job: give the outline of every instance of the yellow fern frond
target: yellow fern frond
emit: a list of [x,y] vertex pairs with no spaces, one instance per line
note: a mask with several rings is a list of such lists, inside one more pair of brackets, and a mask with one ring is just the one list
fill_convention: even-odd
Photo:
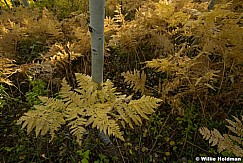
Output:
[[125,22],[125,17],[122,13],[122,6],[121,5],[117,5],[116,8],[117,9],[113,12],[117,13],[114,15],[114,22],[116,22],[118,24],[123,25]]
[[12,85],[12,81],[8,79],[0,77],[0,83],[4,83],[10,85]]
[[36,110],[30,110],[30,111],[26,113],[18,120],[18,124],[22,124],[23,122],[22,129],[26,127],[27,127],[27,134],[29,134],[35,127],[35,131],[37,137],[40,133],[40,135],[44,135],[49,131],[53,140],[54,136],[54,132],[58,130],[61,126],[61,125],[65,123],[64,117],[62,113],[55,110],[49,107],[47,107],[43,105],[37,105],[39,106],[35,106]]
[[223,137],[219,132],[219,131],[215,129],[212,131],[209,130],[205,127],[201,128],[200,127],[199,132],[205,137],[202,137],[206,140],[209,140],[209,143],[213,143],[210,145],[214,146],[221,143],[222,142],[224,138]]
[[128,123],[131,128],[133,128],[132,120],[136,125],[141,125],[142,123],[142,119],[140,118],[148,119],[147,115],[151,114],[154,112],[153,108],[157,108],[159,105],[158,103],[162,101],[163,100],[158,99],[148,96],[142,96],[140,99],[136,100],[131,100],[131,96],[123,99],[121,97],[121,101],[115,103],[114,107],[117,111],[122,119],[123,120],[127,123]]
[[146,75],[143,70],[141,73],[138,71],[134,69],[134,72],[133,73],[128,71],[126,73],[122,73],[122,77],[123,75],[125,79],[124,81],[131,85],[131,86],[135,92],[136,92],[140,91],[144,96],[145,91]]
[[113,83],[109,80],[107,80],[107,81],[101,84],[102,88],[102,90],[98,92],[99,94],[99,99],[100,99],[102,103],[106,101],[113,101],[117,99],[119,97],[120,93],[118,92],[116,92],[116,88],[115,88]]
[[238,135],[236,136],[228,134],[223,134],[223,136],[221,135],[217,129],[215,129],[211,131],[204,127],[199,128],[199,132],[204,136],[202,137],[206,140],[209,140],[209,143],[213,143],[210,145],[214,146],[217,145],[218,147],[218,151],[221,152],[224,150],[229,151],[227,152],[232,152],[238,157],[243,157],[243,142],[242,138],[243,134],[243,127],[242,123],[243,119],[243,115],[242,118],[242,120],[240,120],[236,117],[233,116],[236,121],[237,122],[234,122],[230,120],[227,119],[227,122],[232,126],[226,126],[234,133]]
[[118,124],[112,117],[110,114],[113,108],[111,107],[111,103],[96,103],[98,104],[94,104],[93,109],[88,110],[87,116],[91,116],[90,117],[87,122],[86,125],[87,126],[91,124],[92,124],[92,128],[96,128],[101,131],[102,131],[106,134],[111,135],[113,135],[122,140],[124,140],[124,139],[120,130],[120,128]]
[[92,78],[90,76],[79,73],[77,73],[75,74],[76,78],[78,87],[83,89],[84,90],[96,90],[98,88],[98,84],[94,82],[92,82]]
[[[63,100],[59,100],[57,99],[51,98],[40,96],[39,97],[39,98],[42,102],[45,107],[50,108],[51,108],[56,111],[62,111],[66,109],[67,105],[67,103],[64,103]],[[36,107],[38,106],[33,106]]]
[[82,56],[81,53],[76,53],[73,51],[75,47],[74,48],[74,44],[67,43],[66,47],[62,46],[64,45],[58,44],[57,43],[52,46],[47,54],[46,53],[44,57],[46,60],[50,60],[52,64],[57,65],[58,65],[62,66],[66,64],[66,62],[74,60],[78,57]]
[[61,97],[65,99],[66,98],[70,98],[68,97],[70,96],[65,93],[70,92],[72,87],[68,85],[67,81],[64,79],[63,79],[61,84],[62,86],[59,93]]
[[62,81],[62,86],[60,90],[59,95],[62,99],[64,101],[70,104],[66,107],[79,107],[83,106],[83,103],[81,103],[85,100],[83,100],[86,96],[86,94],[80,94],[80,90],[78,89],[74,89],[77,91],[71,91],[72,87],[68,85],[67,81],[64,78]]
[[86,131],[85,127],[91,125],[92,127],[104,132],[105,134],[112,135],[122,140],[124,140],[122,133],[120,130],[120,124],[124,124],[125,121],[131,127],[133,127],[132,121],[137,125],[142,125],[142,119],[148,119],[147,115],[151,114],[155,111],[153,109],[159,106],[160,99],[152,98],[154,97],[144,96],[138,100],[132,100],[132,96],[127,97],[115,91],[113,83],[108,80],[105,83],[101,84],[102,88],[98,90],[98,84],[92,81],[91,77],[83,74],[76,74],[77,83],[79,87],[73,90],[67,83],[67,82],[64,78],[62,82],[62,87],[59,93],[59,99],[56,99],[44,97],[39,97],[43,104],[34,106],[36,110],[31,110],[19,119],[18,123],[23,124],[22,128],[27,127],[27,133],[30,133],[36,126],[36,135],[37,137],[41,131],[41,135],[45,135],[49,130],[53,139],[54,135],[54,132],[58,130],[61,125],[67,123],[70,128],[72,134],[77,137],[77,142],[81,144],[83,135]]
[[69,121],[68,126],[70,126],[71,133],[75,136],[77,141],[80,146],[82,142],[82,137],[86,130],[85,127],[87,120],[81,116],[85,114],[84,113],[82,109],[75,107],[77,108],[67,109],[66,114],[66,119],[67,117],[66,121]]
[[124,121],[121,121],[123,128],[125,128],[125,123],[122,122],[125,121],[133,130],[133,126],[132,119],[128,116],[134,113],[131,112],[131,114],[129,108],[128,110],[124,109],[127,108],[127,104],[125,103],[123,103],[119,102],[121,103],[116,103],[114,106],[114,108],[118,111],[116,112],[120,115],[118,116]]
[[236,121],[237,122],[230,121],[232,120],[226,119],[226,121],[232,126],[225,126],[227,127],[234,133],[238,135],[236,136],[243,136],[243,123],[242,125],[243,117],[242,115],[242,121],[240,121],[237,117],[233,116]]
[[17,65],[13,64],[13,60],[11,60],[7,58],[0,57],[0,83],[5,83],[9,85],[12,85],[11,81],[7,78],[18,71],[16,71],[16,66]]
[[129,102],[128,107],[129,108],[132,110],[134,110],[137,114],[141,116],[145,119],[148,119],[148,116],[147,118],[146,114],[148,115],[153,113],[154,112],[153,108],[157,108],[159,105],[158,103],[162,101],[162,100],[147,96],[143,96],[138,100],[133,100]]
[[171,63],[172,62],[168,60],[170,59],[154,59],[151,61],[146,61],[146,67],[149,67],[155,69],[160,72],[172,72],[176,69],[176,65]]

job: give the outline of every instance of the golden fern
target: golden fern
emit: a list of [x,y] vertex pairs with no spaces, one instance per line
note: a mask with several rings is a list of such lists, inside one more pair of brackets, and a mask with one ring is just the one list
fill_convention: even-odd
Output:
[[122,13],[122,6],[121,5],[117,5],[116,8],[117,9],[113,12],[117,13],[114,15],[114,22],[118,24],[123,25],[125,22],[125,17]]
[[58,44],[57,43],[51,47],[49,52],[44,56],[47,59],[45,60],[50,60],[52,64],[56,65],[61,64],[61,66],[65,65],[69,60],[70,58],[70,62],[71,61],[77,58],[78,57],[82,56],[81,55],[80,53],[76,53],[72,51],[73,47],[73,44],[67,43],[67,47],[65,47],[69,49],[65,49],[64,45]]
[[5,83],[9,85],[12,85],[11,81],[7,78],[10,76],[16,72],[17,72],[16,65],[12,62],[14,61],[7,58],[0,57],[0,83]]
[[171,63],[170,58],[166,59],[168,58],[165,59],[154,59],[151,61],[146,61],[146,66],[151,68],[155,69],[160,72],[169,72],[173,71],[171,72],[175,71],[175,69],[179,68],[176,65],[176,64]]
[[26,127],[27,127],[27,134],[29,134],[35,127],[35,131],[37,137],[40,133],[40,135],[44,135],[49,131],[53,140],[54,136],[54,132],[58,130],[61,125],[65,123],[64,116],[62,109],[66,107],[66,105],[62,101],[51,98],[49,99],[45,97],[40,97],[40,99],[43,103],[43,105],[35,105],[35,110],[31,110],[26,113],[18,120],[17,124],[19,124],[23,123],[22,128],[22,129]]
[[18,120],[18,124],[23,124],[22,128],[27,127],[27,133],[29,133],[35,128],[36,136],[40,135],[44,135],[49,131],[53,139],[54,136],[54,132],[58,130],[60,126],[67,123],[70,128],[72,134],[77,137],[77,142],[81,144],[83,134],[86,132],[85,127],[90,125],[94,128],[96,128],[100,131],[104,131],[105,134],[112,135],[122,140],[124,140],[122,133],[120,130],[120,122],[125,128],[125,122],[132,128],[134,123],[141,126],[142,122],[142,118],[148,119],[147,115],[151,114],[155,111],[153,109],[159,106],[158,102],[162,100],[147,96],[143,96],[141,99],[135,100],[131,100],[131,96],[127,97],[116,92],[112,82],[108,80],[101,85],[102,89],[98,91],[98,84],[92,81],[92,78],[86,75],[80,74],[76,74],[78,88],[72,90],[72,89],[63,78],[62,87],[59,93],[59,99],[40,97],[40,100],[44,103],[41,105],[36,105],[34,110],[28,112]]
[[209,144],[210,142],[212,146],[218,145],[218,152],[223,152],[221,151],[225,150],[229,152],[233,152],[237,157],[243,157],[243,142],[242,138],[243,134],[243,123],[242,125],[243,119],[243,115],[241,120],[240,120],[236,117],[233,116],[236,122],[226,119],[227,121],[231,126],[227,126],[233,133],[237,135],[237,136],[226,134],[221,135],[217,129],[211,130],[213,131],[208,130],[208,128],[204,127],[199,128],[199,132],[204,136],[202,137],[206,140],[209,140]]
[[123,73],[122,72],[122,77],[123,75],[125,79],[124,81],[129,84],[130,84],[130,85],[133,89],[135,92],[139,92],[140,91],[144,96],[145,91],[146,75],[143,70],[140,74],[140,72],[134,69],[134,72],[133,73],[128,71]]
[[[161,100],[151,97],[147,96],[143,96],[138,100],[131,100],[131,96],[130,96],[126,98],[122,98],[118,99],[115,105],[115,108],[119,114],[119,118],[120,118],[127,123],[128,123],[131,128],[133,128],[133,124],[132,121],[137,125],[142,125],[142,118],[147,119],[148,121],[148,119],[147,115],[151,114],[155,111],[151,108],[156,108],[157,106],[156,101],[158,102],[162,101]],[[124,124],[123,122],[123,126],[124,128]]]

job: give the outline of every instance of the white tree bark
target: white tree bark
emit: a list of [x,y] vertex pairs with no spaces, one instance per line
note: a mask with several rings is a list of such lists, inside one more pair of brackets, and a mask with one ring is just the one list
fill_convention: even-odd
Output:
[[[90,24],[89,28],[91,35],[91,44],[92,64],[92,80],[100,85],[103,81],[103,77],[104,57],[104,28],[105,8],[105,0],[91,0],[89,1],[90,19]],[[106,145],[111,144],[111,141],[108,136],[103,133],[105,132],[101,132],[100,134],[100,138],[103,142]]]
[[92,64],[92,77],[93,81],[99,84],[103,82],[103,75],[104,55],[104,28],[105,8],[105,0],[90,0],[90,5],[89,3],[90,9],[90,26],[89,26],[91,34],[91,44]]

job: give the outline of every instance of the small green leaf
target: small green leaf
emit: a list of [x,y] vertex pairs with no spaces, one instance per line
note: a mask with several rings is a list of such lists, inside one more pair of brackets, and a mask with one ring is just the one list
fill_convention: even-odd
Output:
[[167,156],[170,156],[172,154],[169,152],[165,152],[166,157]]
[[170,141],[170,145],[172,146],[176,144],[175,143],[174,141]]
[[89,163],[88,159],[85,158],[80,161],[83,163]]

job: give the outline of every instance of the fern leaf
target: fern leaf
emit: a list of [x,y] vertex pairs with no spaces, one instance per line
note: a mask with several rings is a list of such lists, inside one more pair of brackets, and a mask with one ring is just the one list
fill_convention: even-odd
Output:
[[28,119],[27,132],[27,134],[29,134],[35,126],[36,124],[36,119],[34,118],[32,119]]
[[215,130],[211,131],[211,138],[209,139],[209,143],[213,143],[210,145],[214,146],[221,143],[223,141],[223,137],[219,132],[218,130],[214,129]]
[[209,140],[209,144],[210,142],[212,146],[218,145],[218,152],[222,152],[223,150],[227,150],[228,152],[232,152],[238,157],[242,157],[243,155],[243,151],[242,147],[243,143],[242,136],[243,135],[242,132],[243,128],[241,120],[240,120],[236,117],[233,116],[236,122],[226,119],[227,121],[231,126],[226,126],[234,133],[238,135],[236,136],[228,134],[223,134],[223,137],[219,132],[219,131],[215,129],[212,131],[209,130],[205,127],[203,127],[199,128],[199,132],[202,134],[204,139]]
[[62,86],[60,90],[59,94],[62,99],[63,102],[67,102],[66,105],[69,104],[73,105],[71,106],[67,106],[69,107],[73,107],[74,105],[74,104],[78,107],[82,107],[83,105],[84,99],[83,101],[84,97],[87,97],[84,91],[82,93],[84,94],[77,94],[81,92],[80,91],[79,89],[75,89],[76,92],[70,90],[73,88],[70,87],[65,79],[63,79],[62,84]]
[[84,108],[79,108],[75,106],[77,105],[70,104],[66,110],[65,113],[66,121],[71,121],[75,119],[80,116],[85,116],[86,114],[84,110]]
[[176,65],[171,62],[170,59],[154,59],[151,61],[146,61],[145,64],[146,62],[146,67],[152,68],[157,70],[159,72],[172,72],[176,69]]
[[[120,110],[117,112],[123,116],[121,116],[132,128],[131,120],[137,125],[141,125],[142,123],[141,117],[148,119],[147,115],[150,114],[152,114],[154,112],[153,108],[157,108],[159,105],[158,103],[162,101],[162,100],[147,96],[143,96],[138,100],[130,100],[130,102],[126,105],[121,105],[125,108],[117,107],[115,108]],[[127,118],[124,118],[125,117]]]
[[203,139],[208,140],[210,138],[211,134],[210,130],[208,128],[204,127],[200,127],[199,130],[200,134],[203,135]]
[[[124,120],[128,125],[129,123],[129,125],[133,130],[133,127],[131,119],[128,115],[126,111],[125,112],[124,108],[127,108],[126,104],[122,103],[124,104],[119,104],[113,107],[117,108],[116,109],[122,120]],[[123,126],[124,128],[125,124],[123,124]]]
[[41,105],[40,105],[33,106],[37,109],[35,110],[30,110],[30,111],[26,113],[18,120],[18,124],[24,123],[23,124],[22,128],[25,128],[27,125],[27,134],[28,134],[36,127],[35,133],[36,131],[36,136],[38,136],[41,130],[41,135],[45,135],[49,130],[52,137],[53,139],[54,135],[54,132],[58,130],[61,126],[61,125],[65,123],[64,116],[63,114],[52,109],[48,107]]
[[63,80],[61,89],[59,93],[61,99],[57,99],[44,97],[39,97],[43,104],[34,106],[36,110],[31,110],[19,119],[18,124],[22,124],[23,122],[22,128],[27,127],[27,131],[28,135],[35,127],[36,136],[40,135],[44,135],[49,132],[53,139],[55,131],[59,129],[61,125],[67,122],[72,134],[77,138],[77,142],[81,145],[83,134],[86,132],[85,127],[91,125],[92,127],[104,132],[105,134],[112,135],[124,141],[122,133],[119,126],[120,122],[125,126],[124,121],[131,127],[133,127],[132,122],[138,125],[142,125],[142,119],[148,119],[147,115],[154,113],[154,108],[158,107],[161,100],[148,96],[144,96],[138,100],[131,100],[133,96],[128,96],[122,95],[118,92],[116,92],[112,82],[108,80],[102,84],[102,89],[97,91],[98,84],[94,83],[89,76],[81,74],[75,74],[78,82],[78,88],[74,90],[70,87],[65,79]]
[[240,144],[243,145],[243,140],[239,137],[231,135],[229,135],[230,138]]
[[71,121],[68,125],[69,126],[70,126],[71,133],[76,137],[76,141],[77,141],[80,146],[82,142],[82,137],[86,130],[84,127],[86,123],[87,120],[81,117],[78,117],[77,115],[76,119]]
[[223,140],[223,136],[219,133],[219,131],[215,129],[212,131],[209,130],[205,127],[201,128],[200,127],[199,132],[204,136],[203,138],[210,141],[208,142],[213,146],[217,145],[218,144]]
[[123,75],[125,79],[124,81],[131,85],[131,86],[135,92],[136,92],[140,91],[144,96],[145,91],[146,75],[143,70],[141,74],[140,72],[136,70],[135,69],[133,73],[128,71],[126,73],[122,73],[122,77]]
[[124,108],[124,109],[126,113],[136,125],[140,126],[142,123],[140,116],[138,115],[134,109],[134,108],[126,106],[128,107]]
[[13,85],[11,81],[11,80],[4,78],[0,77],[0,83],[4,83],[9,85]]
[[232,120],[226,119],[226,121],[232,126],[225,126],[228,128],[233,132],[239,136],[242,136],[243,134],[243,124],[242,123],[237,117],[233,116],[236,121],[237,122],[230,121]]
[[136,109],[138,109],[134,106],[138,106],[141,110],[138,111],[145,113],[146,114],[152,114],[154,112],[153,108],[157,108],[160,104],[157,104],[163,100],[161,100],[153,97],[147,96],[143,96],[138,100],[134,100],[130,101],[130,103],[128,105],[133,108]]
[[61,100],[56,99],[52,98],[45,97],[41,96],[37,97],[43,102],[43,106],[44,105],[48,108],[52,108],[57,111],[62,111],[66,109],[67,105],[67,103],[65,103]]
[[8,79],[7,78],[11,75],[17,72],[16,70],[16,66],[17,65],[13,64],[13,60],[11,60],[7,58],[0,57],[0,83],[5,83],[9,85],[13,85],[12,82]]
[[65,101],[69,101],[70,100],[69,95],[70,94],[66,94],[71,91],[71,85],[70,87],[65,79],[63,79],[61,84],[62,86],[59,93],[60,97]]
[[99,99],[100,99],[102,103],[106,101],[113,101],[117,99],[117,98],[120,94],[119,92],[115,92],[116,90],[116,88],[114,88],[114,84],[109,80],[107,80],[107,81],[101,84],[102,88],[102,90],[98,92]]
[[91,90],[89,89],[93,90],[96,90],[98,88],[98,84],[94,82],[92,82],[92,78],[90,76],[79,73],[77,73],[75,74],[76,78],[78,87],[83,89],[84,90]]
[[36,138],[38,136],[41,130],[42,130],[42,134],[40,135],[45,135],[47,132],[47,126],[44,125],[46,125],[43,120],[44,119],[36,119],[36,121],[38,125],[36,125],[35,134],[36,132]]
[[101,131],[104,131],[104,133],[109,135],[113,135],[122,140],[124,140],[124,139],[120,130],[120,128],[116,121],[113,119],[112,118],[109,114],[112,109],[112,108],[108,106],[111,104],[95,104],[94,108],[92,113],[87,114],[89,115],[90,114],[90,118],[88,120],[86,124],[86,126],[92,123],[92,128],[96,128]]
[[[123,141],[125,141],[124,137],[122,135],[122,131],[121,133],[120,128],[119,126],[115,120],[109,120],[107,124],[107,127],[108,135],[112,135],[111,134]],[[105,132],[105,127],[104,130]]]

